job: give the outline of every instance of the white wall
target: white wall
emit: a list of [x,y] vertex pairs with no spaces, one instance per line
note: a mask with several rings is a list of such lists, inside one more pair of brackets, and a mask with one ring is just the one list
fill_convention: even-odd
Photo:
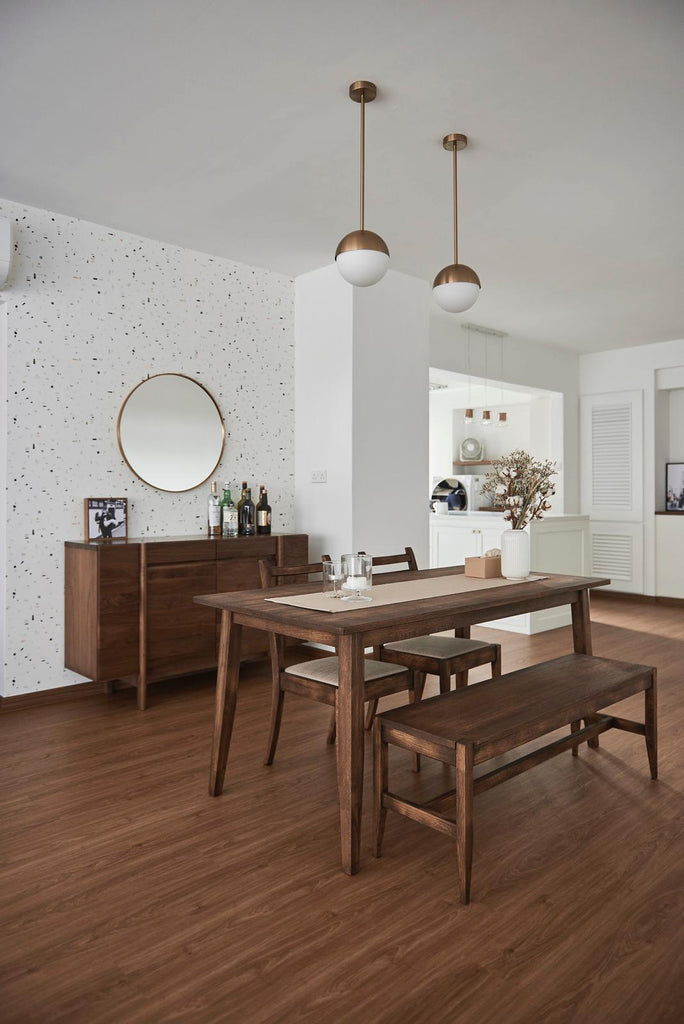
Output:
[[[425,478],[428,459],[428,284],[391,271],[375,287],[355,290],[342,280],[334,264],[295,279],[296,308],[296,528],[309,533],[312,560],[324,553],[335,555],[360,548],[379,555],[414,546],[419,564],[428,565],[428,522]],[[316,470],[326,470],[327,484],[312,484],[311,473]]]
[[655,508],[664,508],[664,452],[662,442],[662,404],[656,401],[656,376],[661,369],[684,367],[684,340],[672,341],[584,355],[580,359],[580,393],[588,395],[618,391],[639,390],[643,393],[644,550],[644,594],[655,594]]
[[[560,467],[563,473],[564,487],[558,491],[554,511],[575,514],[579,508],[579,359],[578,353],[508,337],[503,340],[503,371],[495,358],[488,374],[504,382],[563,393],[562,431],[555,409],[550,419],[551,427],[562,438],[563,454]],[[467,337],[458,318],[434,310],[430,319],[430,366],[468,374]],[[471,335],[471,374],[481,376],[484,372],[481,336],[474,331]]]
[[218,481],[267,483],[277,530],[293,529],[294,416],[293,282],[284,276],[1,200],[0,215],[15,220],[17,249],[12,279],[2,295],[7,305],[7,470],[8,478],[6,695],[76,682],[81,678],[63,670],[63,541],[83,538],[82,505],[84,496],[128,496],[131,535],[194,534],[205,531],[208,484],[195,491],[175,495],[158,491],[139,481],[126,466],[117,447],[115,427],[118,410],[130,389],[149,374],[176,370],[198,379],[214,394],[225,419],[227,438],[223,461],[214,474]]

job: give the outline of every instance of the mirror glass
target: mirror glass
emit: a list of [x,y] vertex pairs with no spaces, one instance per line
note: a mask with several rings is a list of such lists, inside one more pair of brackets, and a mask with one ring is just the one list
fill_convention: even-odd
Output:
[[190,490],[205,482],[216,468],[222,456],[225,439],[225,431],[219,408],[211,395],[199,382],[183,375],[170,373],[153,376],[140,383],[129,395],[120,410],[117,428],[119,446],[126,462],[133,472],[145,482],[160,490],[176,492]]

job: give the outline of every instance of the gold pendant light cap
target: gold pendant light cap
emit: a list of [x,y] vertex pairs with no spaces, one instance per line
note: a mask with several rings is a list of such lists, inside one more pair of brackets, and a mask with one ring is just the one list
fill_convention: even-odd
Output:
[[360,103],[362,99],[367,103],[371,102],[377,97],[377,88],[375,84],[369,81],[360,80],[352,83],[349,88],[349,96],[354,101]]
[[471,268],[462,264],[452,264],[442,269],[435,278],[433,284],[433,289],[442,285],[454,283],[466,283],[475,285],[481,288],[481,283],[479,278],[475,271]]
[[459,151],[467,147],[468,143],[468,140],[466,135],[459,133],[450,133],[443,138],[443,147],[445,150],[452,151],[455,149]]
[[367,250],[380,252],[386,254],[389,258],[389,250],[385,242],[377,233],[364,229],[358,229],[344,236],[338,245],[335,254],[335,260],[342,253],[359,250]]

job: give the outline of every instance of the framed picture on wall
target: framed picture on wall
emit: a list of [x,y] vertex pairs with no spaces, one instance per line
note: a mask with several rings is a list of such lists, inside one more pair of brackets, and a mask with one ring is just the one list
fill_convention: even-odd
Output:
[[684,513],[684,463],[666,463],[666,509],[669,511],[675,511]]
[[85,498],[84,503],[85,533],[85,541],[127,539],[127,498]]

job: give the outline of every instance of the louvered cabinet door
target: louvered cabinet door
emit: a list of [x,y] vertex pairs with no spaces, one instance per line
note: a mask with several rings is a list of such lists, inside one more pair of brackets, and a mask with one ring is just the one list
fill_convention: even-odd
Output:
[[590,544],[591,574],[611,578],[611,590],[637,594],[644,592],[644,528],[642,523],[635,524],[623,522],[615,523],[591,520],[590,525]]
[[582,511],[590,516],[591,556],[591,574],[611,578],[611,589],[633,593],[643,593],[644,584],[643,469],[643,391],[630,391],[581,396],[581,448]]
[[593,519],[611,521],[643,522],[643,392],[631,391],[581,396],[581,455],[582,511]]

